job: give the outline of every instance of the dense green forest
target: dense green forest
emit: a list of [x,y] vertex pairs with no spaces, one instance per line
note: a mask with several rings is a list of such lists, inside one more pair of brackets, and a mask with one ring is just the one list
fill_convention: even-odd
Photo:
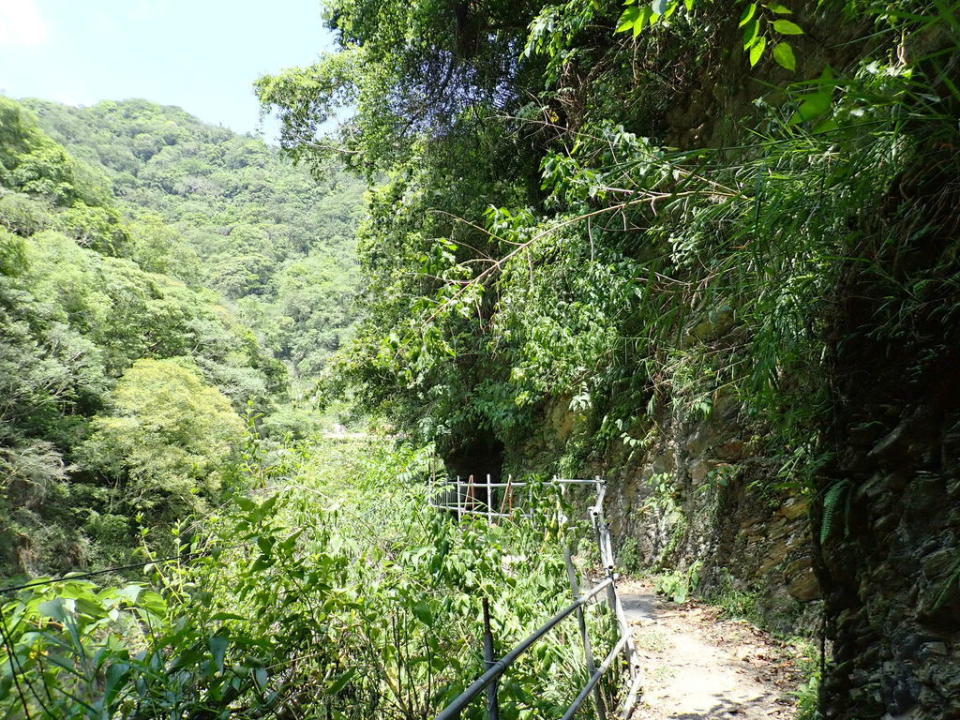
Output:
[[220,494],[228,475],[224,468],[254,414],[262,431],[278,436],[310,428],[309,394],[316,376],[353,321],[356,280],[351,238],[361,209],[359,185],[332,168],[323,187],[258,140],[204,125],[182,111],[135,100],[80,109],[39,102],[22,104],[3,99],[0,216],[3,234],[2,457],[4,480],[0,520],[0,566],[10,573],[117,564],[135,547],[138,528],[162,528],[191,516]]
[[241,319],[255,330],[266,346],[298,377],[314,377],[339,346],[353,319],[352,298],[356,284],[354,235],[362,210],[362,184],[334,163],[327,163],[314,178],[294,167],[261,141],[202,123],[181,110],[140,101],[102,103],[90,108],[75,108],[38,101],[28,101],[42,128],[79,160],[100,174],[127,215],[128,232],[133,236],[133,259],[146,271],[173,276],[188,285],[212,288],[229,300]]
[[[819,653],[791,710],[803,719],[955,718],[960,705],[960,6],[950,0],[838,0],[724,3],[707,0],[327,0],[324,14],[339,47],[310,66],[278,70],[254,83],[260,102],[281,120],[280,150],[139,100],[74,109],[40,101],[0,101],[0,363],[1,563],[26,575],[145,559],[150,563],[102,582],[91,576],[15,586],[1,607],[0,712],[11,718],[432,718],[485,668],[477,622],[489,600],[501,654],[570,600],[565,553],[586,535],[583,500],[541,480],[604,475],[621,565],[654,576],[662,593],[682,602],[694,593],[781,634],[817,637]],[[560,718],[588,674],[571,625],[518,662],[500,685],[501,718]],[[502,524],[454,520],[428,507],[429,477],[485,475],[531,481],[529,504]],[[393,430],[324,439],[319,409],[344,402]],[[612,616],[601,609],[586,622],[601,648],[614,643]],[[623,696],[624,666],[605,678],[595,710]],[[599,572],[600,558],[586,555],[576,569]],[[478,702],[463,717],[486,717]]]

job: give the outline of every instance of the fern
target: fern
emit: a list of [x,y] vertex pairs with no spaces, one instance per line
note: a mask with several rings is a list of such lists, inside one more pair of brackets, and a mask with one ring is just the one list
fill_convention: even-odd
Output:
[[845,479],[838,482],[831,486],[826,492],[823,499],[823,512],[820,533],[820,543],[823,544],[828,540],[832,532],[837,511],[840,506],[840,502],[842,497],[849,488],[851,482]]

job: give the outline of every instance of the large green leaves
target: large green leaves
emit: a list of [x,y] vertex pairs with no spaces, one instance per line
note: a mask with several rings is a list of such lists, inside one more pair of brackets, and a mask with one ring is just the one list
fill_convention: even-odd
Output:
[[773,49],[773,56],[775,61],[784,68],[792,71],[796,69],[796,58],[792,47],[790,43],[785,41],[781,41],[776,44]]
[[[803,29],[794,22],[777,16],[792,13],[791,9],[782,4],[773,2],[745,2],[740,13],[738,25],[742,30],[742,48],[748,55],[751,67],[756,66],[762,57],[768,45],[768,35],[803,35]],[[635,0],[624,0],[625,8],[618,22],[616,29],[617,33],[631,32],[635,38],[646,28],[667,20],[676,12],[680,5],[677,1],[658,0],[648,3],[639,3]],[[775,51],[772,55],[777,63],[792,70],[797,62],[786,59],[786,50]],[[688,14],[695,9],[695,2],[689,1],[683,4]]]

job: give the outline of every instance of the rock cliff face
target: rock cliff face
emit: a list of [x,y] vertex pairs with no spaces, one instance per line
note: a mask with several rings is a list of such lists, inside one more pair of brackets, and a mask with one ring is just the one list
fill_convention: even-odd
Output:
[[[814,629],[820,622],[820,587],[814,572],[808,498],[775,489],[779,466],[761,453],[762,439],[742,416],[740,405],[721,394],[708,417],[691,420],[664,413],[657,420],[653,443],[642,452],[616,441],[604,455],[589,460],[589,473],[605,477],[609,483],[607,511],[623,565],[683,573],[704,593],[740,592],[753,595],[759,615],[769,627],[784,632]],[[539,471],[552,465],[567,448],[590,439],[591,431],[568,407],[570,398],[560,398],[545,413],[543,426],[522,446],[512,448],[507,457],[507,472]]]
[[842,289],[836,328],[836,352],[833,363],[836,461],[823,478],[824,511],[816,517],[816,538],[825,537],[817,553],[834,653],[822,693],[828,718],[960,718],[960,351],[958,234],[960,194],[955,177],[947,177],[926,163],[913,177],[904,177],[891,200],[891,219],[925,225],[924,242],[877,255],[877,262],[898,284],[912,285],[921,296],[916,303],[900,300],[894,334],[878,325],[891,301],[890,287],[852,268]]
[[768,625],[783,632],[811,626],[817,615],[816,601],[821,594],[813,571],[807,499],[774,489],[778,469],[775,463],[757,452],[758,439],[750,436],[746,423],[740,422],[740,409],[734,402],[720,398],[709,418],[690,423],[676,421],[661,423],[663,431],[660,441],[637,462],[615,469],[609,477],[613,486],[612,527],[622,546],[633,546],[643,565],[692,572],[701,591],[710,594],[732,590],[756,593],[759,613]]
[[824,695],[829,717],[880,718],[884,717],[955,718],[960,710],[960,565],[960,466],[957,461],[960,444],[960,414],[953,414],[950,423],[936,422],[930,407],[906,405],[892,431],[876,434],[876,443],[862,436],[852,441],[838,468],[848,481],[833,528],[821,552],[830,634],[834,642],[835,661],[830,667]]

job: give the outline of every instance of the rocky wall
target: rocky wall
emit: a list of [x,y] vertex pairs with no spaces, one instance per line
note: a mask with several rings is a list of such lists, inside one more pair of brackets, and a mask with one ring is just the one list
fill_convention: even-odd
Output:
[[739,406],[730,399],[720,397],[708,418],[688,422],[661,417],[659,439],[637,462],[621,466],[609,473],[612,495],[609,509],[613,532],[621,547],[632,545],[643,566],[681,571],[696,567],[699,591],[708,595],[734,590],[756,595],[760,616],[768,627],[783,632],[812,629],[819,616],[819,585],[813,570],[807,499],[774,489],[779,467],[769,458],[757,452],[763,440],[750,434],[746,423],[741,422]]
[[[784,632],[814,629],[820,621],[819,585],[813,569],[807,498],[775,490],[778,466],[758,450],[764,443],[741,417],[740,407],[730,397],[717,397],[709,417],[692,420],[664,415],[657,419],[653,444],[643,452],[617,441],[605,452],[586,461],[586,472],[604,477],[609,481],[607,511],[616,547],[628,569],[652,569],[662,571],[696,572],[699,591],[708,595],[732,590],[753,595],[766,626]],[[510,472],[540,471],[555,464],[568,448],[582,442],[589,446],[591,430],[585,418],[568,410],[569,398],[558,398],[545,410],[543,423],[521,444],[509,449],[507,466]]]
[[903,199],[922,198],[906,218],[923,218],[930,228],[921,241],[877,259],[902,286],[923,286],[923,303],[893,296],[902,303],[897,322],[878,327],[876,320],[891,302],[890,288],[852,267],[839,301],[833,364],[835,460],[822,479],[823,511],[817,515],[818,570],[825,592],[829,635],[835,648],[823,689],[824,708],[828,718],[945,720],[960,717],[960,329],[957,281],[960,276],[960,217],[957,213],[960,191],[955,178],[933,178],[924,167],[919,177],[903,178]]

